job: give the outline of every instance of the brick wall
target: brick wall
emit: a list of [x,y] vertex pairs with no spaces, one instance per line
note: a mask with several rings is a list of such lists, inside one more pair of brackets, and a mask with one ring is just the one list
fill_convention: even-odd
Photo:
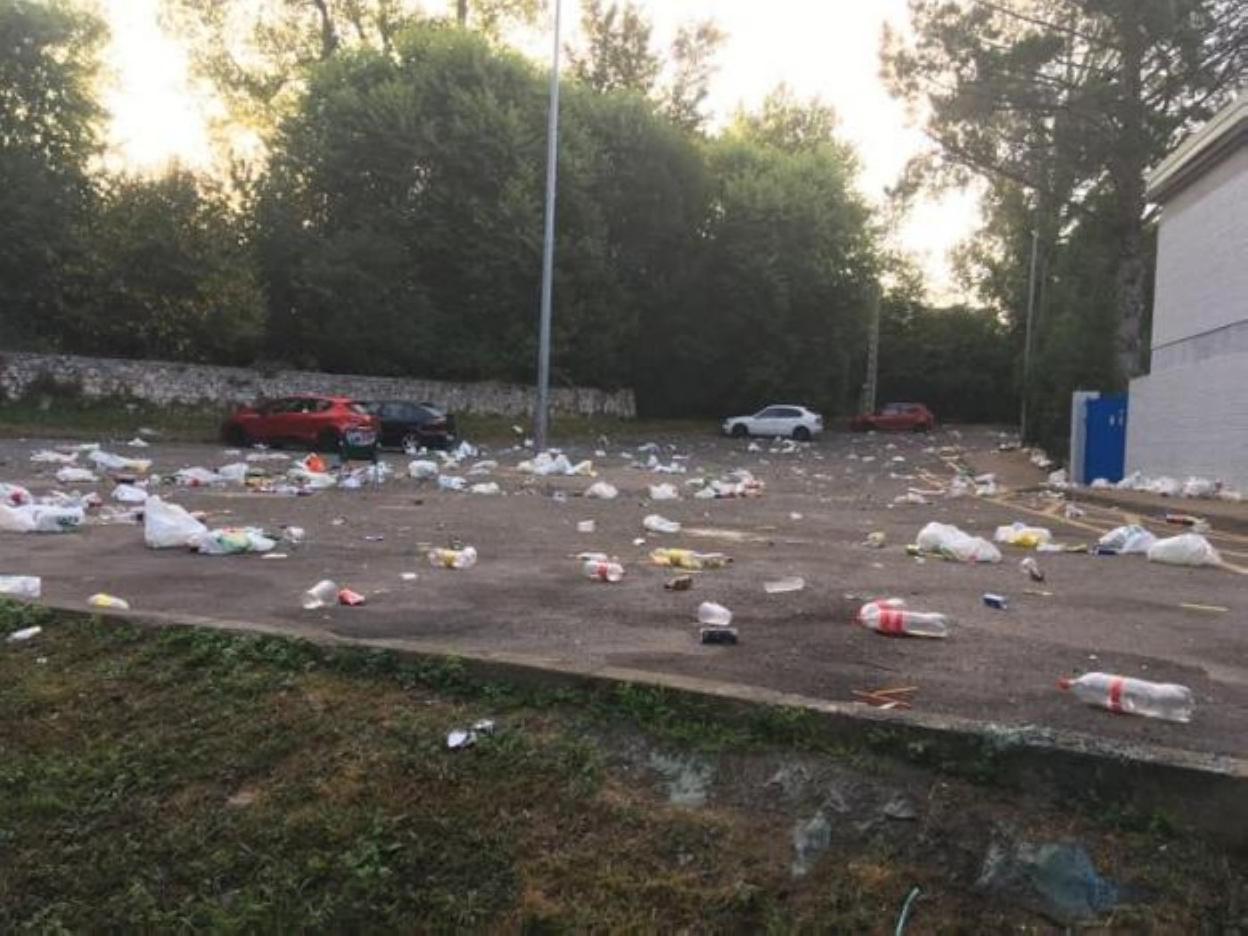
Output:
[[[80,387],[86,399],[125,398],[159,404],[219,404],[225,406],[262,398],[299,394],[338,394],[363,399],[431,400],[458,412],[521,417],[532,413],[536,394],[532,387],[492,382],[464,383],[291,371],[261,372],[249,369],[149,361],[10,352],[0,354],[0,393],[10,400],[25,397],[32,383],[43,377]],[[551,407],[557,414],[633,418],[637,414],[632,390],[609,392],[597,389],[558,387],[551,390]]]

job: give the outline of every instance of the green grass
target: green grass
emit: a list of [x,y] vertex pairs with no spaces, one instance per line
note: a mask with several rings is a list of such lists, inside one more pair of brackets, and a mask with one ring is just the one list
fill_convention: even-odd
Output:
[[[924,925],[948,931],[1032,920],[1026,913],[984,905],[937,860],[871,836],[798,882],[789,877],[791,819],[766,798],[760,808],[714,803],[698,811],[673,808],[622,750],[666,750],[714,762],[725,784],[739,758],[805,750],[851,770],[870,754],[833,745],[807,713],[763,708],[727,712],[720,700],[701,701],[646,687],[544,690],[479,681],[454,660],[418,660],[366,649],[327,649],[297,640],[183,628],[152,630],[113,621],[63,618],[48,610],[0,603],[0,635],[38,623],[45,631],[32,641],[0,647],[0,932],[216,930],[220,931],[506,930],[881,931],[891,922],[902,897],[916,880],[925,887]],[[1167,827],[1168,863],[1156,866],[1157,828],[1113,824],[1104,850],[1129,864],[1148,852],[1142,876],[1181,895],[1175,908],[1149,908],[1156,925],[1226,922],[1207,907],[1220,886],[1213,853],[1194,859],[1185,840]],[[501,730],[469,751],[445,751],[445,732],[483,717],[495,718]],[[982,794],[953,780],[941,793],[948,816],[975,808]],[[1061,830],[1093,838],[1092,819],[1062,815]],[[888,782],[890,762],[876,760],[862,782]],[[1020,803],[1017,822],[1036,823],[1044,810]],[[931,831],[937,855],[949,845]],[[1242,888],[1241,871],[1226,878]]]

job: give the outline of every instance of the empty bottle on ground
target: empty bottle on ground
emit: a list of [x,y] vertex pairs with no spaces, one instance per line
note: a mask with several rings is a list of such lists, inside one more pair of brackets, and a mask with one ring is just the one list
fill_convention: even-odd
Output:
[[1118,713],[1132,714],[1185,723],[1191,720],[1195,705],[1193,693],[1184,685],[1156,683],[1124,676],[1094,672],[1073,679],[1065,678],[1058,681],[1059,688],[1072,691],[1082,702]]
[[891,598],[868,602],[859,609],[858,618],[860,624],[881,634],[892,636],[909,636],[935,638],[944,638],[948,636],[951,619],[945,614],[907,610],[903,599]]
[[715,602],[706,601],[701,603],[698,609],[698,622],[703,625],[714,627],[728,627],[731,623],[733,616],[731,610]]
[[620,563],[602,560],[590,559],[583,563],[583,575],[592,580],[610,583],[618,583],[624,578],[625,570]]

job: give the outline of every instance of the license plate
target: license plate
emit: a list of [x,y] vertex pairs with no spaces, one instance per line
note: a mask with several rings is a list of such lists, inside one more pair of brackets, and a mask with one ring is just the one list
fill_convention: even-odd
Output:
[[376,441],[376,433],[371,430],[360,430],[348,430],[345,434],[346,443],[350,446],[355,447],[368,447],[374,445]]

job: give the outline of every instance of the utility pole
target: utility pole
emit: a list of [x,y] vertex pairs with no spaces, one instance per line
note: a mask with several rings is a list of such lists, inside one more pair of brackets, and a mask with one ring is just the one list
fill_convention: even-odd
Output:
[[878,360],[881,304],[880,288],[877,282],[872,288],[870,302],[870,319],[867,354],[867,368],[860,408],[860,412],[865,414],[875,412],[877,403]]
[[1032,228],[1032,245],[1030,263],[1025,331],[1023,374],[1020,420],[1020,439],[1025,443],[1027,436],[1027,405],[1029,385],[1030,362],[1037,267],[1038,239],[1038,229]]
[[561,0],[555,0],[553,49],[550,82],[547,139],[547,159],[544,236],[539,337],[538,381],[534,431],[536,451],[542,451],[546,449],[549,424],[549,392],[554,243],[557,172],[559,98],[559,74],[561,15]]

